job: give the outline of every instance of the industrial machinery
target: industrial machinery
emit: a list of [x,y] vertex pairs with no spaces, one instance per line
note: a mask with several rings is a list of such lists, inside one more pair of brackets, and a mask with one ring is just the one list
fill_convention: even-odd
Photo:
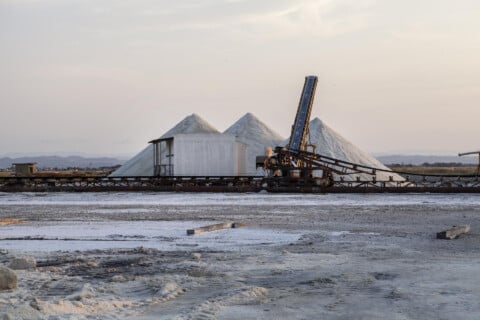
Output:
[[[475,176],[441,175],[427,175],[393,171],[388,169],[376,168],[329,157],[316,153],[316,147],[309,142],[309,123],[317,81],[317,76],[306,76],[289,142],[286,146],[268,150],[266,156],[258,156],[256,160],[256,167],[262,167],[267,173],[267,182],[272,188],[281,187],[296,187],[308,185],[312,186],[346,188],[365,186],[376,187],[410,188],[428,188],[452,190],[451,188],[476,188],[480,186],[480,151],[463,153],[458,156],[478,154],[479,158],[479,164]],[[377,180],[377,172],[383,172],[392,173],[388,180],[384,181]],[[403,176],[405,178],[394,180],[393,173]]]
[[475,151],[471,152],[459,153],[458,156],[463,156],[477,154],[478,156],[478,163],[476,173],[477,176],[480,176],[480,151]]
[[288,143],[285,147],[276,147],[274,152],[268,151],[266,157],[257,157],[257,167],[263,167],[267,172],[269,177],[286,177],[291,181],[297,179],[314,179],[318,184],[325,185],[329,185],[333,183],[333,178],[332,173],[336,170],[323,164],[319,157],[315,152],[316,147],[309,142],[309,124],[318,78],[315,76],[306,76],[294,123],[292,127],[290,139]]
[[334,185],[333,174],[336,174],[340,176],[360,173],[371,175],[374,181],[377,169],[321,155],[316,153],[316,146],[310,143],[309,134],[309,124],[317,82],[318,80],[316,76],[307,76],[305,80],[289,142],[285,147],[276,147],[275,150],[268,150],[266,156],[257,156],[257,167],[263,167],[269,177],[282,177],[284,182],[292,184],[297,184],[299,180],[316,185],[327,186]]

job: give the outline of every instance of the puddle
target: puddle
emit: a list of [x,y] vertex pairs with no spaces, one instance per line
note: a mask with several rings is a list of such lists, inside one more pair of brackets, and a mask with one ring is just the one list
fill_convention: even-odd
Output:
[[39,222],[1,227],[0,248],[28,252],[72,251],[81,250],[142,247],[163,250],[176,250],[180,248],[204,248],[220,250],[238,250],[245,246],[283,244],[293,242],[299,239],[302,233],[298,232],[291,232],[251,227],[225,229],[187,237],[186,230],[216,223],[215,221],[88,221],[70,221],[60,222]]

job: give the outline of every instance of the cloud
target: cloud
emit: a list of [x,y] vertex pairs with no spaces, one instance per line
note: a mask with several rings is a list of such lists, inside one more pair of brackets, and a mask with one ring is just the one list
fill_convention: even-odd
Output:
[[[111,36],[124,34],[133,37],[150,38],[149,34],[161,34],[190,31],[211,32],[218,34],[241,36],[264,39],[279,39],[297,37],[320,37],[327,38],[358,31],[368,27],[372,14],[370,9],[377,1],[369,0],[269,0],[260,2],[249,0],[231,0],[227,1],[213,0],[195,1],[185,1],[168,3],[145,1],[140,3],[136,2],[124,2],[120,5],[114,3],[109,7],[93,6],[92,11],[93,15],[102,16],[98,25],[88,27],[94,34]],[[106,21],[111,21],[114,23],[101,23]]]
[[[262,31],[261,34],[266,37],[284,38],[299,37],[324,37],[326,38],[357,31],[366,28],[369,24],[369,19],[371,15],[369,9],[373,2],[369,1],[331,0],[302,0],[300,1],[291,1],[282,7],[274,8],[268,12],[257,14],[256,13],[243,16],[240,20],[242,24],[256,31]],[[340,10],[347,6],[349,10]]]

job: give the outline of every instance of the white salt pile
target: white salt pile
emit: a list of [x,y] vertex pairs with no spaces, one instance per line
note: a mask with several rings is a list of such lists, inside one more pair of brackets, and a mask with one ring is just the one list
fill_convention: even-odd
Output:
[[177,134],[186,134],[209,133],[220,133],[219,131],[195,113],[189,116],[188,116],[181,121],[171,129],[161,136],[160,138],[168,138],[172,137]]
[[[310,139],[311,144],[316,145],[316,153],[341,160],[376,168],[390,170],[371,155],[361,150],[328,126],[322,122],[319,118],[315,118],[309,123]],[[395,181],[404,179],[402,177],[396,174],[383,172],[378,171],[376,175],[377,180],[389,180],[389,176],[392,176]],[[345,181],[355,179],[358,175],[362,179],[371,180],[372,176],[365,174],[360,174],[353,176],[344,176]],[[284,144],[288,143],[288,139]]]
[[226,130],[223,132],[226,134],[234,135],[238,141],[247,145],[247,175],[264,175],[263,169],[255,169],[255,162],[256,156],[265,155],[265,148],[270,147],[274,148],[279,145],[283,139],[280,135],[271,129],[251,113],[247,113]]
[[[110,175],[111,177],[132,176],[152,176],[154,171],[153,166],[153,147],[151,143],[148,146],[119,168]],[[189,115],[176,125],[159,138],[169,138],[176,134],[214,133],[218,133],[220,132],[196,114]]]

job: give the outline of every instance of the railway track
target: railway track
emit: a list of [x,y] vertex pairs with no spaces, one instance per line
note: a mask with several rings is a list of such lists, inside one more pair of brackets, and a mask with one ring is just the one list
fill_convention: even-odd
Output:
[[392,179],[384,181],[376,179],[374,174],[371,179],[356,179],[350,176],[341,177],[330,185],[323,185],[321,179],[311,178],[265,177],[254,176],[204,177],[193,176],[169,177],[117,177],[99,176],[95,177],[73,176],[65,177],[47,176],[37,177],[33,176],[17,177],[0,177],[0,192],[104,192],[137,191],[182,192],[256,192],[265,191],[269,192],[304,193],[415,193],[423,192],[440,193],[475,193],[480,192],[480,177],[472,175],[468,176],[403,174],[404,180],[396,181]]

